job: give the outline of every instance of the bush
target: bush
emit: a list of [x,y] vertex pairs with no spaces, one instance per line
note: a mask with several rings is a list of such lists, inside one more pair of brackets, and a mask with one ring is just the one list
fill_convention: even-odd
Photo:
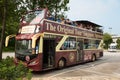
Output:
[[15,51],[15,47],[14,47],[8,46],[10,47],[3,47],[3,51],[6,52],[14,52]]
[[27,78],[25,79],[30,80],[32,75],[31,76],[31,71],[27,68],[20,62],[17,66],[15,64],[14,66],[13,59],[14,58],[8,57],[7,58],[2,60],[1,62],[0,60],[0,80],[2,79],[3,80],[23,80],[23,78]]

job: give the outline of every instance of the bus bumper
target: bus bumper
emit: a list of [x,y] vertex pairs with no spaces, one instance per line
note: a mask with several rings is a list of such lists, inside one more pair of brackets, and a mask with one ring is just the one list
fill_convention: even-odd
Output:
[[[33,71],[41,71],[42,70],[42,66],[41,68],[39,61],[35,60],[36,61],[25,62],[27,61],[23,62],[22,60],[22,64],[27,67]],[[15,58],[14,61],[14,62],[17,66],[20,62],[21,61]]]

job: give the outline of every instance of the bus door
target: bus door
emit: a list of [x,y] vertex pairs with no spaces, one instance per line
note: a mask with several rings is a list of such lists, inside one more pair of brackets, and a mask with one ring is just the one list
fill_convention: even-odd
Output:
[[43,39],[43,69],[51,68],[55,66],[55,40],[53,39]]
[[83,45],[83,39],[77,39],[77,62],[81,62],[85,59],[84,58]]

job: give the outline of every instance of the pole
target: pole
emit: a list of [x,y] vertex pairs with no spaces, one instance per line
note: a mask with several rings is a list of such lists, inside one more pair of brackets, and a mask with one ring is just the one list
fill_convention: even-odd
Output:
[[110,33],[112,35],[111,31],[112,29],[113,28],[109,27]]

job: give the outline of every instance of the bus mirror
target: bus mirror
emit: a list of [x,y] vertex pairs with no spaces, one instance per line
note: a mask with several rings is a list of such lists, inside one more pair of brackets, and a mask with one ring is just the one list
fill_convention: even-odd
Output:
[[9,39],[15,37],[17,35],[10,35],[6,37],[5,43],[5,47],[7,47],[9,42]]
[[5,42],[5,47],[7,47],[8,46],[9,38],[7,35]]

